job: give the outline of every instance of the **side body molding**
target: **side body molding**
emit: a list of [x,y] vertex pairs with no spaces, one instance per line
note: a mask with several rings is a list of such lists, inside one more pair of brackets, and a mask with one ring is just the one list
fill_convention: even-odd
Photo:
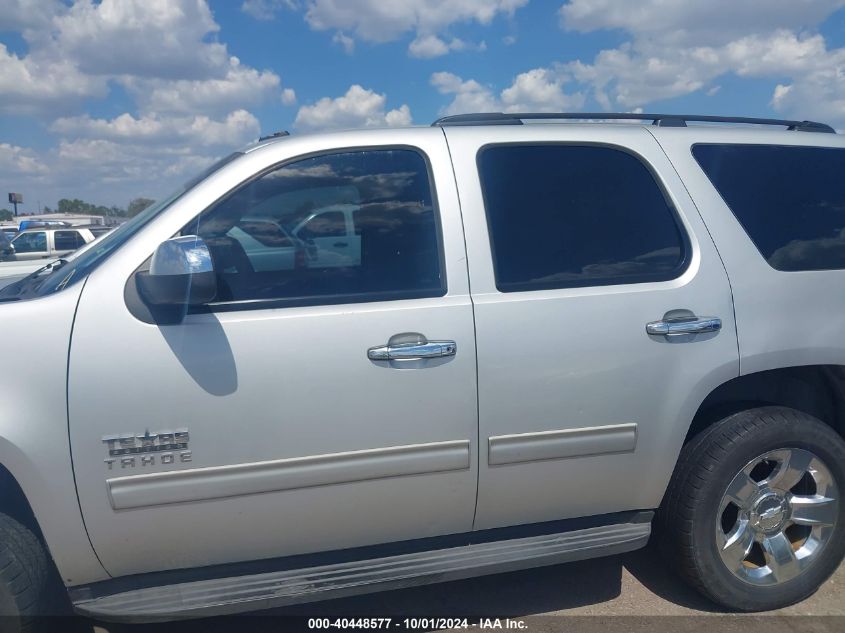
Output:
[[245,495],[364,481],[373,479],[468,469],[470,465],[470,440],[451,441],[373,449],[305,457],[110,478],[107,482],[112,508],[118,510],[215,499]]
[[488,464],[493,465],[500,465],[550,459],[588,456],[613,453],[631,452],[635,450],[637,441],[637,423],[626,423],[622,424],[506,435],[490,437],[488,441]]

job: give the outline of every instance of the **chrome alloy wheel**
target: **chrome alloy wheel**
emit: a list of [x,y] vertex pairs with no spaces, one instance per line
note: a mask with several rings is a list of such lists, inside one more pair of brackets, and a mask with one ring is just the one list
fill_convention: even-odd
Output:
[[736,475],[727,488],[720,503],[716,526],[716,542],[722,561],[733,574],[744,581],[757,586],[772,586],[788,581],[802,573],[815,562],[833,534],[839,514],[840,499],[836,484],[829,470],[817,456],[808,451],[795,448],[785,448],[768,452],[753,459]]

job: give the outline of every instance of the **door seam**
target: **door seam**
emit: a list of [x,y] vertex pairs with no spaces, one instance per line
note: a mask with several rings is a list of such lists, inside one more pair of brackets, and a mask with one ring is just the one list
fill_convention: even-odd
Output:
[[475,305],[472,290],[472,284],[466,239],[466,231],[457,176],[446,129],[441,127],[450,163],[450,168],[452,172],[461,225],[468,293],[472,316],[475,359],[476,407],[476,430],[477,452],[476,477],[476,492],[472,523],[470,529],[475,532],[480,491],[480,476],[482,452],[481,447],[480,400],[479,368],[478,357],[478,343]]

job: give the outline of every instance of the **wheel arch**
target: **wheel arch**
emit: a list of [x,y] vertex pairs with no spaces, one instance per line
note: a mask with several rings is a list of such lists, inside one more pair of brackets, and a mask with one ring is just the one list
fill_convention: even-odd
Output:
[[845,437],[845,365],[806,365],[776,368],[735,377],[721,384],[711,391],[700,404],[687,432],[684,445],[703,430],[727,416],[740,411],[763,406],[783,406],[795,409],[816,417],[836,430],[841,436]]
[[16,478],[6,466],[0,463],[0,513],[7,514],[34,532],[41,542],[46,543],[37,519],[28,499]]

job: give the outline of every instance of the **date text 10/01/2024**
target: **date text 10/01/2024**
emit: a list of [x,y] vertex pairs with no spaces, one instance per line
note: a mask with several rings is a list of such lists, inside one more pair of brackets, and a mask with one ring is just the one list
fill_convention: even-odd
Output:
[[312,618],[308,620],[308,629],[387,629],[396,628],[408,630],[455,629],[468,629],[491,630],[507,629],[514,630],[527,630],[527,624],[521,620],[494,618],[480,618],[476,621],[471,621],[466,618],[428,618],[424,617],[399,619],[387,618]]

